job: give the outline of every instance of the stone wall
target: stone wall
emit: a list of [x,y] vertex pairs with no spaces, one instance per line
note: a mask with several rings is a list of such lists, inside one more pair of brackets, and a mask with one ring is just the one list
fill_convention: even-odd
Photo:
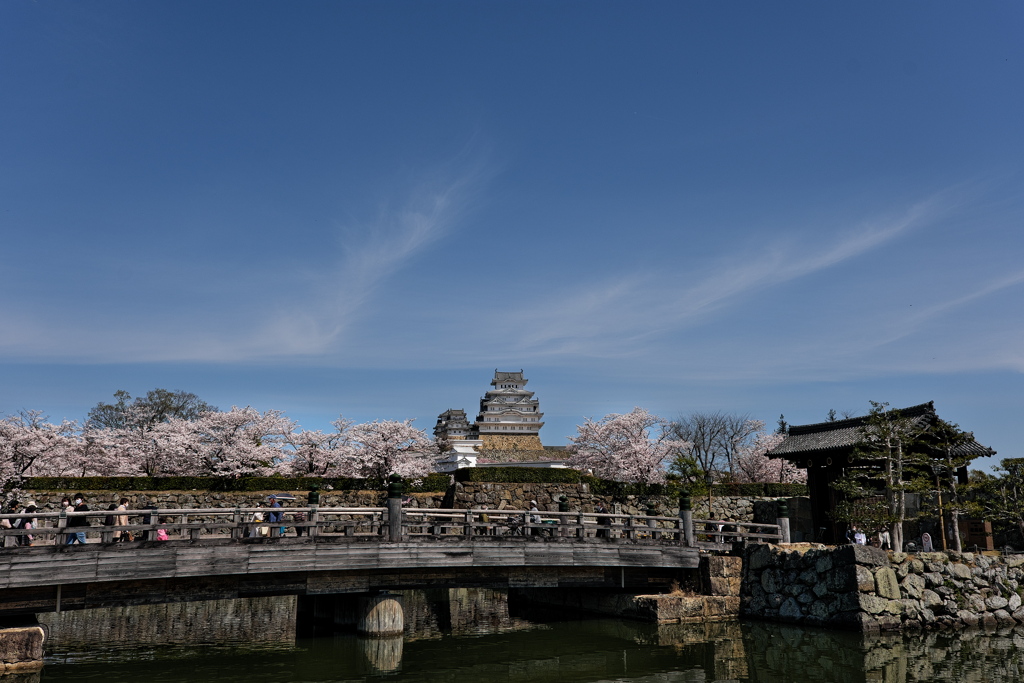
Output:
[[1024,594],[1024,556],[1008,558],[941,552],[908,555],[860,545],[829,547],[813,544],[796,544],[789,546],[760,545],[746,548],[741,593],[741,615],[757,618],[865,631],[954,628],[1024,624],[1022,601]]
[[[529,509],[531,500],[537,500],[539,510],[558,511],[558,497],[565,495],[570,509],[591,512],[597,503],[603,503],[610,512],[618,504],[621,514],[646,514],[648,501],[654,502],[660,516],[678,516],[678,498],[673,496],[627,496],[621,499],[608,495],[599,495],[591,492],[588,484],[551,483],[501,483],[467,482],[455,483],[450,492],[452,507],[460,509],[485,505],[492,509]],[[709,518],[741,522],[763,521],[771,524],[776,520],[755,520],[755,505],[762,501],[775,503],[776,498],[745,496],[718,496],[712,498],[712,514],[708,516],[707,499],[692,499],[693,517],[699,519]],[[791,508],[795,507],[794,501],[806,499],[790,499]]]

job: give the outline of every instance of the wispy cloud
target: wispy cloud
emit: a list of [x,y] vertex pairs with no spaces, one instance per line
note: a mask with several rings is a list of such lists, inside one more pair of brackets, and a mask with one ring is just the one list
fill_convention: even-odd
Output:
[[301,300],[293,303],[291,310],[277,312],[261,333],[265,340],[264,352],[273,355],[320,354],[335,350],[361,318],[381,286],[436,243],[451,234],[474,200],[487,174],[486,168],[478,164],[453,178],[442,179],[435,176],[421,182],[400,205],[383,207],[373,223],[342,226],[341,231],[345,237],[341,258],[333,270],[315,276],[313,291],[304,293]]
[[515,339],[516,352],[531,357],[548,357],[569,354],[580,354],[597,357],[625,356],[646,352],[641,344],[653,338],[700,323],[711,314],[742,300],[749,294],[843,264],[880,247],[939,216],[949,202],[941,194],[914,205],[897,215],[868,221],[847,230],[831,241],[820,240],[816,246],[806,240],[781,240],[723,256],[695,273],[657,272],[614,274],[603,281],[589,282],[568,291],[552,293],[547,304],[501,313],[501,319],[482,326],[503,329],[505,338]]
[[207,280],[203,309],[185,310],[156,299],[144,310],[100,313],[76,309],[61,317],[35,315],[7,304],[7,310],[0,309],[0,318],[21,323],[3,325],[0,334],[0,352],[15,357],[58,358],[67,362],[231,362],[318,356],[338,352],[354,326],[370,309],[381,286],[458,228],[459,221],[473,205],[491,171],[479,157],[467,152],[444,168],[421,174],[406,194],[380,207],[374,220],[340,225],[337,229],[338,256],[333,267],[308,274],[303,283],[282,287],[282,278],[270,273],[259,282],[252,272],[235,273],[250,280],[244,292],[223,272],[224,288]]

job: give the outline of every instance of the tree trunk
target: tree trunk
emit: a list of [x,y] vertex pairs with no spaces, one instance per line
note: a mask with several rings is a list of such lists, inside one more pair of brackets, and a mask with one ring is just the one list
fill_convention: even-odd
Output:
[[960,511],[955,508],[951,512],[951,522],[953,529],[952,529],[954,537],[954,549],[957,553],[962,552],[962,548],[958,520]]

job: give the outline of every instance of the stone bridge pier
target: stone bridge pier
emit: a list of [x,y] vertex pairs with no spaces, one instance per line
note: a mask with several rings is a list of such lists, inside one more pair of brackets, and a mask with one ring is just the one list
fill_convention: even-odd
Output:
[[0,676],[18,673],[42,670],[45,639],[45,631],[38,623],[34,615],[0,618]]

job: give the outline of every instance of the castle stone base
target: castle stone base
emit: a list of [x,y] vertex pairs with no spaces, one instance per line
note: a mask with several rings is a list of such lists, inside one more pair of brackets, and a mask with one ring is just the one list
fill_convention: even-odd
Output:
[[481,435],[482,449],[505,450],[534,450],[541,451],[544,450],[538,435]]

